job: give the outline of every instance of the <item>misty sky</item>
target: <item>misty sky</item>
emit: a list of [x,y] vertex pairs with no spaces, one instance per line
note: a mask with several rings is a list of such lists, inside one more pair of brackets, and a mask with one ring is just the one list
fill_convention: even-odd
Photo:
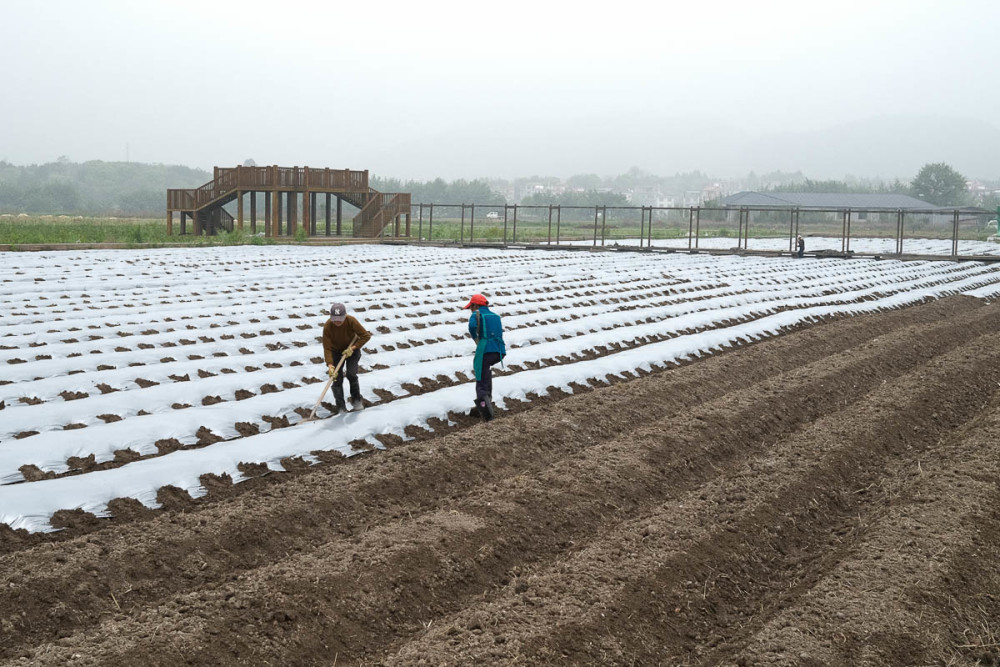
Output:
[[[492,2],[321,2],[234,0],[0,0],[0,41],[4,53],[0,76],[0,158],[20,165],[52,161],[64,154],[73,161],[129,159],[206,168],[243,163],[369,169],[376,175],[418,179],[531,175],[618,174],[633,166],[661,174],[698,169],[723,176],[775,169],[807,169],[809,177],[855,175],[910,176],[925,162],[944,160],[979,177],[1000,178],[1000,84],[1000,2],[993,0],[740,1],[571,3],[541,0]],[[908,123],[919,129],[913,141],[885,138]],[[888,142],[880,145],[854,135],[867,132]]]

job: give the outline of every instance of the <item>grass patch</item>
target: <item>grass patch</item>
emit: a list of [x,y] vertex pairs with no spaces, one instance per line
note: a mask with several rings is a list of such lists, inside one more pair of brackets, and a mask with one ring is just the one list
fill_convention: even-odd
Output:
[[255,245],[274,244],[274,239],[255,236],[246,231],[235,230],[213,236],[180,235],[177,222],[174,226],[175,235],[168,235],[165,220],[114,218],[76,218],[45,216],[24,217],[0,219],[0,244],[15,246],[39,244],[93,244],[110,243],[150,247],[173,245],[210,246]]

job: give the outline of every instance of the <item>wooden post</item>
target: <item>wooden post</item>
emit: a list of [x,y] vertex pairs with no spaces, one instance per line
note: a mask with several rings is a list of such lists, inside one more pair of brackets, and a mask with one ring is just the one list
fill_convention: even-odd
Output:
[[237,230],[242,231],[244,227],[244,194],[242,191],[238,191],[237,198],[238,201]]
[[[305,234],[310,235],[312,223],[311,212],[311,193],[307,190],[302,193],[302,227]],[[306,169],[306,177],[308,181],[308,166]]]
[[167,228],[168,236],[172,236],[173,224],[173,211],[169,210],[167,212]]
[[264,206],[265,224],[264,226],[265,236],[272,236],[273,232],[271,224],[273,204],[272,203],[272,194],[270,191],[266,191],[264,197]]
[[257,233],[257,215],[256,211],[257,207],[257,191],[250,191],[250,208],[251,230],[252,235]]
[[[331,232],[331,207],[332,195],[328,191],[325,195],[325,232],[326,236],[329,236]],[[329,184],[329,173],[325,173],[325,177]],[[328,168],[326,172],[330,172]]]
[[281,192],[277,190],[272,193],[272,231],[271,237],[277,239],[281,232]]
[[341,237],[342,233],[342,199],[338,194],[337,198],[336,217],[336,235]]

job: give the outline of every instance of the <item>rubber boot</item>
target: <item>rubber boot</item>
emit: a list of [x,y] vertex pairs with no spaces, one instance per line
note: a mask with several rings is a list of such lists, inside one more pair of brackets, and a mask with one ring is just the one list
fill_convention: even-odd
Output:
[[344,394],[343,387],[341,386],[334,385],[333,390],[336,406],[339,414],[347,411],[347,407]]
[[488,400],[477,399],[475,404],[480,416],[484,422],[490,421],[493,417],[493,412],[492,407]]

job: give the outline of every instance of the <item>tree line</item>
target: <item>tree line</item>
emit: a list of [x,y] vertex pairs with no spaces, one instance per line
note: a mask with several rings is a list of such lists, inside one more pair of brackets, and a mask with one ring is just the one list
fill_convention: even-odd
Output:
[[398,192],[411,192],[411,201],[415,203],[453,204],[472,203],[487,205],[504,205],[505,197],[493,189],[485,179],[468,180],[460,179],[450,182],[438,178],[428,182],[414,181],[405,181],[395,178],[384,178],[373,176],[369,178],[369,185],[378,191],[387,193]]
[[[213,179],[210,172],[178,165],[93,161],[74,163],[64,157],[50,164],[19,166],[0,160],[0,213],[142,217],[163,217],[167,188],[195,188]],[[593,174],[578,174],[565,179],[537,176],[506,180],[494,179],[410,181],[373,176],[370,185],[381,192],[411,192],[413,203],[501,205],[621,206],[651,204],[655,193],[676,194],[719,185],[700,170],[663,177],[633,167],[626,173],[606,178]],[[751,174],[739,181],[726,183],[729,190],[743,189],[782,192],[905,193],[939,206],[976,205],[991,209],[1000,205],[1000,200],[994,192],[974,200],[967,190],[965,177],[945,163],[926,164],[912,181],[812,180],[799,173]]]
[[946,163],[928,163],[922,167],[912,181],[907,183],[897,179],[891,182],[816,180],[807,179],[770,186],[766,191],[777,192],[893,194],[905,194],[937,206],[976,206],[989,209],[993,209],[1000,205],[1000,197],[994,192],[987,193],[978,198],[968,190],[966,177]]
[[176,165],[146,164],[141,163],[92,161],[75,163],[61,157],[58,161],[39,165],[17,166],[5,161],[0,161],[0,213],[141,217],[163,217],[166,204],[166,189],[171,188],[192,188],[200,186],[212,179],[212,174],[202,170]]

